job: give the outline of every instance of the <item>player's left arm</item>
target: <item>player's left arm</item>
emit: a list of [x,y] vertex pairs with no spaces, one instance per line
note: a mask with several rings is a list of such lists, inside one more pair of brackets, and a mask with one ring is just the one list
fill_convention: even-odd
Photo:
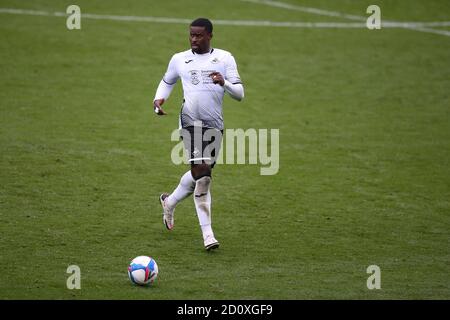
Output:
[[244,97],[244,89],[237,69],[237,65],[233,56],[230,55],[226,63],[226,68],[224,76],[218,72],[214,72],[210,74],[214,84],[218,84],[224,87],[225,91],[234,99],[241,101]]

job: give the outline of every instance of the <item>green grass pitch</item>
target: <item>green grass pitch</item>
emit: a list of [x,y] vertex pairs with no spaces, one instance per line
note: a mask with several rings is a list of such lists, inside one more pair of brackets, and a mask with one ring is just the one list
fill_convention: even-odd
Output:
[[[216,25],[212,45],[232,52],[237,60],[247,97],[239,103],[226,96],[224,112],[226,128],[280,129],[280,169],[277,175],[260,176],[260,165],[219,165],[214,169],[212,190],[213,202],[213,227],[221,246],[215,253],[205,252],[192,198],[177,206],[175,229],[168,233],[163,226],[158,194],[173,190],[188,166],[172,164],[170,134],[177,126],[182,90],[179,82],[166,105],[167,117],[156,117],[150,106],[157,86],[172,54],[189,48],[187,24],[81,19],[81,30],[66,30],[66,17],[0,13],[0,299],[450,299],[450,99],[450,36],[398,28],[286,28]],[[82,13],[193,19],[203,15],[213,20],[254,20],[350,23],[355,21],[241,1],[120,1],[78,0]],[[378,0],[383,20],[429,22],[450,20],[450,3],[445,0]],[[127,264],[137,255],[154,256],[161,270],[155,286],[144,288],[131,285],[127,275]],[[362,16],[373,1],[280,0],[285,3]],[[72,1],[26,1],[0,0],[0,7],[63,13]],[[81,270],[81,290],[67,290],[67,266],[78,265]],[[368,265],[378,265],[381,270],[381,289],[369,290],[366,285]],[[434,30],[450,30],[444,26]]]

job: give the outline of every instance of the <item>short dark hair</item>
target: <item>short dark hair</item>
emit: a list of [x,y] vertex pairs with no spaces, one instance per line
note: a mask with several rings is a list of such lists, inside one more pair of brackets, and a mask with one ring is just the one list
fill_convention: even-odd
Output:
[[205,29],[208,33],[212,33],[213,29],[213,26],[210,20],[205,18],[198,18],[189,25],[192,26],[204,27]]

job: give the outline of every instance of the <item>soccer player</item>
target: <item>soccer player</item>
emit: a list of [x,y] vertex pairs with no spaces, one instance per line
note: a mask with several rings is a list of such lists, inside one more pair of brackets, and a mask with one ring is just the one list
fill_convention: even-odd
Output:
[[181,201],[193,193],[195,206],[203,237],[205,249],[209,250],[218,248],[219,244],[214,235],[211,225],[211,196],[210,189],[212,172],[222,139],[223,125],[222,105],[225,92],[238,101],[242,100],[244,96],[244,91],[234,57],[227,51],[211,47],[213,25],[208,19],[198,18],[190,24],[190,50],[174,54],[169,63],[168,68],[157,89],[153,104],[155,113],[161,116],[166,114],[162,107],[163,103],[167,100],[178,78],[181,78],[184,96],[179,118],[180,134],[192,168],[181,177],[179,184],[171,194],[164,193],[160,195],[160,202],[163,208],[163,222],[168,230],[172,230],[174,226],[174,213],[176,205]]

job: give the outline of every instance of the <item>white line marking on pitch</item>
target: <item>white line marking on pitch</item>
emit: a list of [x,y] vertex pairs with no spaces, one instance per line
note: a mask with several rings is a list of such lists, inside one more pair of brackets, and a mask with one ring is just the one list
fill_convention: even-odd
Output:
[[362,16],[351,15],[333,11],[319,9],[310,7],[306,7],[297,5],[275,1],[261,0],[241,0],[241,1],[272,6],[275,7],[281,8],[298,11],[319,15],[325,16],[338,17],[344,18],[350,20],[362,21],[366,21],[367,19],[366,17]]
[[[213,22],[218,25],[239,26],[274,27],[310,28],[366,28],[365,22],[284,22],[253,20],[214,20]],[[144,22],[180,24],[189,24],[191,19],[146,16],[125,16],[82,13],[82,18],[104,20],[121,21]],[[426,27],[445,26],[450,26],[450,21],[445,21],[441,22],[382,22],[383,28],[409,28],[423,31],[432,30],[445,35],[450,34],[449,31],[429,29]],[[67,17],[67,14],[63,12],[51,12],[45,11],[5,8],[0,8],[0,13],[26,15]]]
[[[327,16],[338,17],[343,18],[348,20],[365,21],[367,20],[367,17],[347,14],[334,11],[324,10],[310,7],[306,7],[282,2],[270,0],[242,0],[240,1],[275,7],[304,12],[318,15]],[[450,31],[433,29],[424,27],[420,25],[416,26],[416,23],[405,23],[393,21],[385,21],[383,20],[381,26],[386,27],[393,26],[417,31],[437,34],[446,36],[450,36]],[[432,26],[443,26],[438,24],[441,22],[436,22],[437,25],[429,25]]]

